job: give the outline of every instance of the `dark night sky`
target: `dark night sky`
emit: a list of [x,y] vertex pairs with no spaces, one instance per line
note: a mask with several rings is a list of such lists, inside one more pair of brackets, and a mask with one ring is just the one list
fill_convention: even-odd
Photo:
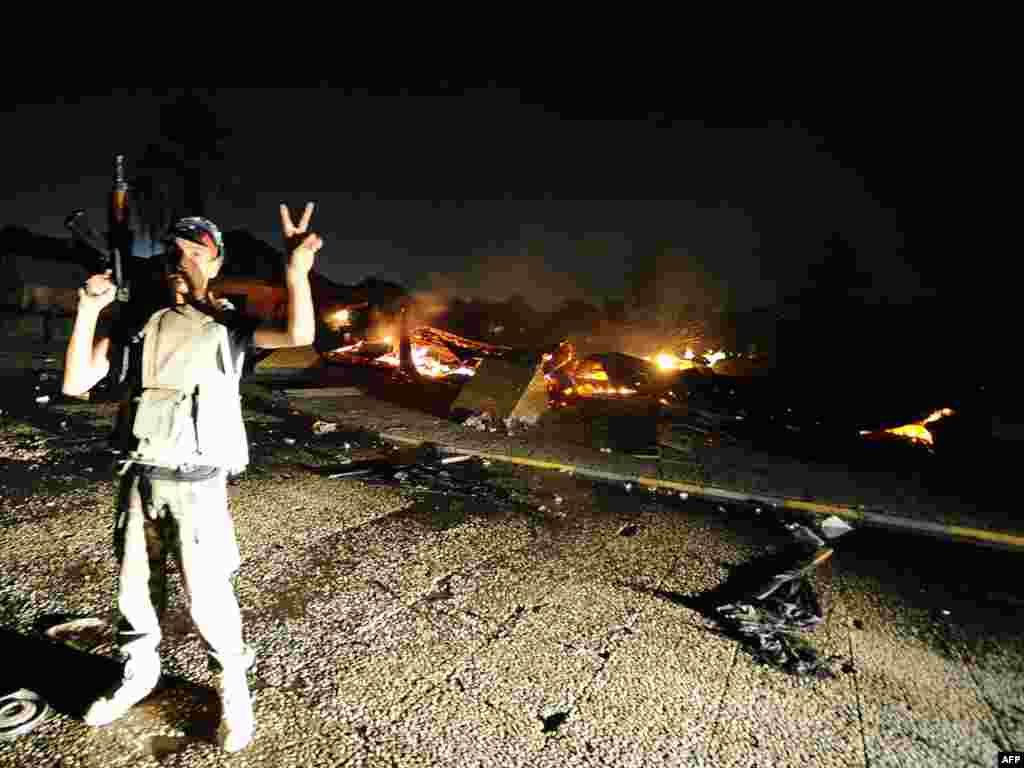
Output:
[[[624,297],[631,260],[665,247],[665,289],[693,300],[729,298],[738,307],[766,304],[794,290],[810,265],[828,258],[825,241],[836,231],[853,247],[867,296],[899,302],[936,292],[936,270],[923,268],[908,218],[912,128],[895,116],[791,121],[701,121],[677,117],[668,95],[620,97],[616,94],[503,88],[434,90],[431,94],[362,94],[327,88],[202,91],[231,135],[225,144],[224,191],[212,201],[209,213],[225,230],[244,228],[277,245],[277,203],[285,201],[298,211],[307,199],[318,202],[312,225],[327,240],[317,267],[330,278],[350,284],[374,274],[417,288],[448,289],[466,297],[504,298],[518,292],[543,310],[566,298]],[[4,105],[4,172],[0,178],[0,225],[17,224],[45,234],[64,235],[62,223],[70,209],[87,208],[95,225],[103,224],[112,155],[127,154],[129,177],[146,144],[159,139],[158,105],[167,92],[123,92],[111,94],[13,97]]]

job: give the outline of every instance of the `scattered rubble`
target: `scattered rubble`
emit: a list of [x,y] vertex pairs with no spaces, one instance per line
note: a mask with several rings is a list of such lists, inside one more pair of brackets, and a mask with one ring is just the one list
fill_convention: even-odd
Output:
[[536,425],[537,420],[532,420],[519,417],[510,416],[502,421],[508,433],[511,435],[517,432],[522,432],[527,430]]
[[840,518],[833,515],[821,521],[820,528],[827,539],[834,539],[854,529],[850,525]]
[[793,675],[823,678],[835,678],[832,668],[835,657],[822,658],[803,636],[824,621],[819,601],[808,576],[820,564],[832,556],[833,550],[824,546],[825,542],[808,527],[795,522],[785,526],[797,541],[795,559],[790,567],[780,571],[766,583],[748,592],[743,598],[717,606],[717,611],[722,621],[750,647],[755,659]]
[[312,425],[312,432],[317,435],[325,434],[337,431],[338,427],[337,423],[320,420],[316,420]]
[[0,695],[0,740],[12,740],[31,731],[47,719],[51,711],[49,704],[36,693],[26,689],[20,689]]
[[442,456],[436,445],[425,443],[418,446],[413,457],[377,458],[358,461],[328,468],[323,472],[331,479],[357,477],[370,484],[389,484],[397,482],[404,488],[414,493],[439,494],[445,496],[472,499],[499,506],[527,505],[529,499],[523,494],[494,484],[484,471],[492,463],[472,455]]
[[99,655],[112,654],[116,648],[116,641],[113,628],[109,623],[101,619],[92,617],[75,619],[52,626],[43,633],[50,639],[85,653],[94,653]]
[[496,431],[495,425],[496,420],[489,412],[483,412],[472,415],[463,422],[463,426],[475,429],[479,431]]
[[493,413],[486,411],[474,413],[461,422],[463,426],[480,431],[496,432],[500,431],[511,436],[519,432],[524,432],[536,426],[537,422],[529,419],[513,416],[502,419],[497,418]]

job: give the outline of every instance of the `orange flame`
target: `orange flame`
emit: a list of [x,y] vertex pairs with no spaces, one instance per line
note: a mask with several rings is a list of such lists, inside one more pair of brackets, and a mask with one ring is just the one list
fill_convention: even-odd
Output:
[[[412,347],[412,359],[419,374],[431,378],[441,378],[451,375],[459,375],[474,376],[475,368],[457,363],[457,358],[444,350],[428,345],[413,342]],[[350,354],[366,356],[364,350],[367,346],[382,345],[389,345],[393,348],[391,352],[372,358],[372,362],[396,368],[401,366],[398,345],[390,335],[379,339],[360,342],[333,350],[332,354]]]
[[631,388],[625,387],[604,386],[587,383],[577,384],[576,391],[580,396],[587,397],[597,395],[615,396],[620,395],[629,395],[636,394],[637,390]]
[[[692,349],[687,348],[683,358],[667,352],[661,352],[654,356],[646,356],[642,359],[655,363],[661,371],[685,370],[696,366],[696,356]],[[702,356],[709,366],[713,366],[719,361],[726,358],[726,353],[721,350],[718,351],[709,351]]]
[[[944,417],[950,416],[956,413],[950,408],[944,408],[934,412],[922,421],[889,429],[883,430],[881,434],[889,434],[907,438],[915,443],[925,444],[930,446],[934,444],[934,436],[928,429],[926,425],[933,423]],[[859,434],[864,435],[879,434],[868,430],[862,430]]]

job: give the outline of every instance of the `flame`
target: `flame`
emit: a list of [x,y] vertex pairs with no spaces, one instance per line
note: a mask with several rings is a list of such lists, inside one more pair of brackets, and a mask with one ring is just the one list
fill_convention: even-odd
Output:
[[692,350],[687,349],[684,358],[680,358],[673,354],[666,352],[661,352],[654,356],[645,356],[643,359],[656,364],[661,371],[666,371],[685,370],[695,367],[696,363],[694,361],[695,357]]
[[669,370],[680,367],[679,365],[682,361],[675,356],[667,353],[661,353],[656,356],[655,361],[661,370]]
[[[427,344],[421,344],[413,342],[411,348],[413,362],[419,374],[431,378],[441,378],[452,375],[461,375],[472,376],[476,373],[473,367],[454,362],[458,359],[446,350]],[[362,340],[354,344],[333,350],[331,354],[353,354],[358,356],[371,346],[392,346],[392,351],[371,359],[373,363],[396,368],[400,367],[400,351],[390,335],[379,339]]]
[[326,319],[336,327],[345,327],[351,325],[351,312],[347,309],[341,309],[331,315]]
[[[475,374],[475,369],[462,365],[452,365],[439,360],[435,355],[434,350],[431,346],[412,343],[411,348],[413,362],[419,374],[431,378],[442,378],[446,376],[459,374],[471,376]],[[400,359],[398,351],[392,351],[391,353],[375,358],[376,362],[398,367],[400,366]]]
[[587,397],[596,395],[615,396],[624,396],[636,394],[637,390],[626,387],[603,386],[586,383],[576,385],[576,392],[583,397]]
[[[881,434],[889,434],[907,438],[915,443],[926,444],[930,446],[934,444],[934,437],[925,425],[933,423],[944,417],[950,416],[956,413],[950,408],[944,408],[934,412],[922,421],[889,429],[883,430]],[[867,430],[861,430],[860,435],[873,435],[878,433]]]

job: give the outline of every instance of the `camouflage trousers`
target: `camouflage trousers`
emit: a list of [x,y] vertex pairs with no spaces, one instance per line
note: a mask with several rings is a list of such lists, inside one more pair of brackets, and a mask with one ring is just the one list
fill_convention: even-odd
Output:
[[232,578],[241,561],[227,499],[226,475],[222,473],[203,481],[187,482],[154,478],[134,467],[122,475],[115,526],[115,549],[120,568],[117,602],[120,615],[117,638],[124,656],[154,654],[161,639],[161,621],[168,603],[168,554],[177,562],[192,621],[207,647],[213,669],[248,668],[253,662],[253,651],[243,642],[241,617]]

